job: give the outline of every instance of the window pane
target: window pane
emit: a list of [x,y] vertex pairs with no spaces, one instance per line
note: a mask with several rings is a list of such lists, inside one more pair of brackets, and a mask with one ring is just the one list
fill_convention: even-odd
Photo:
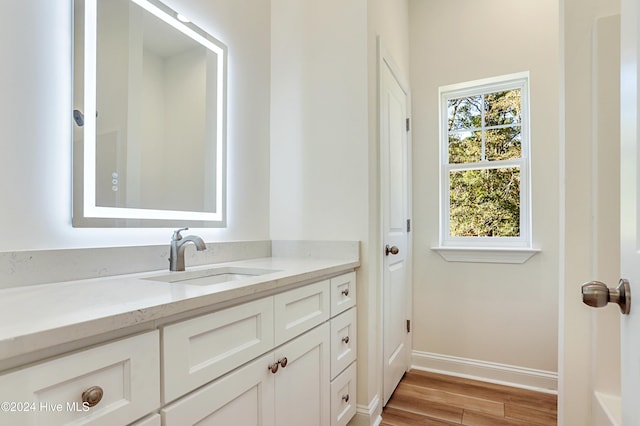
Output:
[[470,132],[458,132],[449,134],[449,164],[455,164],[481,161],[482,140],[481,139],[481,131]]
[[490,93],[486,94],[484,99],[485,105],[485,126],[493,126],[518,123],[521,123],[521,98],[519,89]]
[[482,96],[474,96],[472,97],[452,99],[448,101],[448,129],[451,130],[478,128],[482,126],[482,118],[481,114],[482,108]]
[[487,130],[486,132],[485,147],[485,155],[487,160],[503,160],[519,158],[521,157],[521,130],[519,126]]
[[520,235],[520,167],[478,170],[450,171],[450,236],[509,237],[516,237]]

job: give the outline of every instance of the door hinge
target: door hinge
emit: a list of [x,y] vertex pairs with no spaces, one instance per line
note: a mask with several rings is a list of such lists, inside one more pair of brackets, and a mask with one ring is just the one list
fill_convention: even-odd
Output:
[[410,130],[410,118],[406,118],[406,131],[409,132]]
[[408,334],[411,330],[411,320],[406,320],[406,328]]
[[411,232],[411,219],[407,219],[406,224],[406,232]]

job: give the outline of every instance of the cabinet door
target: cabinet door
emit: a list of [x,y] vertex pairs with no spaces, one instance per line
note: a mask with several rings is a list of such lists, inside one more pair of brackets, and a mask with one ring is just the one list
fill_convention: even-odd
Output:
[[[329,383],[330,357],[329,338],[330,330],[328,322],[304,334],[275,350],[275,359],[280,361],[281,367],[275,376],[275,405],[276,425],[281,426],[326,426],[330,424],[330,394]],[[284,368],[282,367],[285,356],[287,360]]]
[[275,426],[274,419],[274,375],[268,368],[274,361],[273,353],[269,353],[221,378],[199,390],[192,393],[161,410],[164,426],[185,426],[189,425],[208,426],[225,426],[229,425],[246,426]]

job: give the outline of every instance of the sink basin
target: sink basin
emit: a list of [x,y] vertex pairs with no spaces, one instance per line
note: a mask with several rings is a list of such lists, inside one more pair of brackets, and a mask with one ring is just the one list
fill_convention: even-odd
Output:
[[217,267],[213,268],[191,271],[186,271],[176,272],[144,278],[145,280],[158,281],[170,283],[179,283],[188,285],[205,286],[229,282],[276,272],[277,270],[255,268],[235,267]]

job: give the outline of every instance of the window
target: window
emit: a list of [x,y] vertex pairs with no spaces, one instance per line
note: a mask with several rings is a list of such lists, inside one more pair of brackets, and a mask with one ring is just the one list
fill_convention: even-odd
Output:
[[530,195],[529,184],[529,149],[528,74],[523,73],[440,88],[441,142],[441,228],[440,246],[454,248],[531,249]]

